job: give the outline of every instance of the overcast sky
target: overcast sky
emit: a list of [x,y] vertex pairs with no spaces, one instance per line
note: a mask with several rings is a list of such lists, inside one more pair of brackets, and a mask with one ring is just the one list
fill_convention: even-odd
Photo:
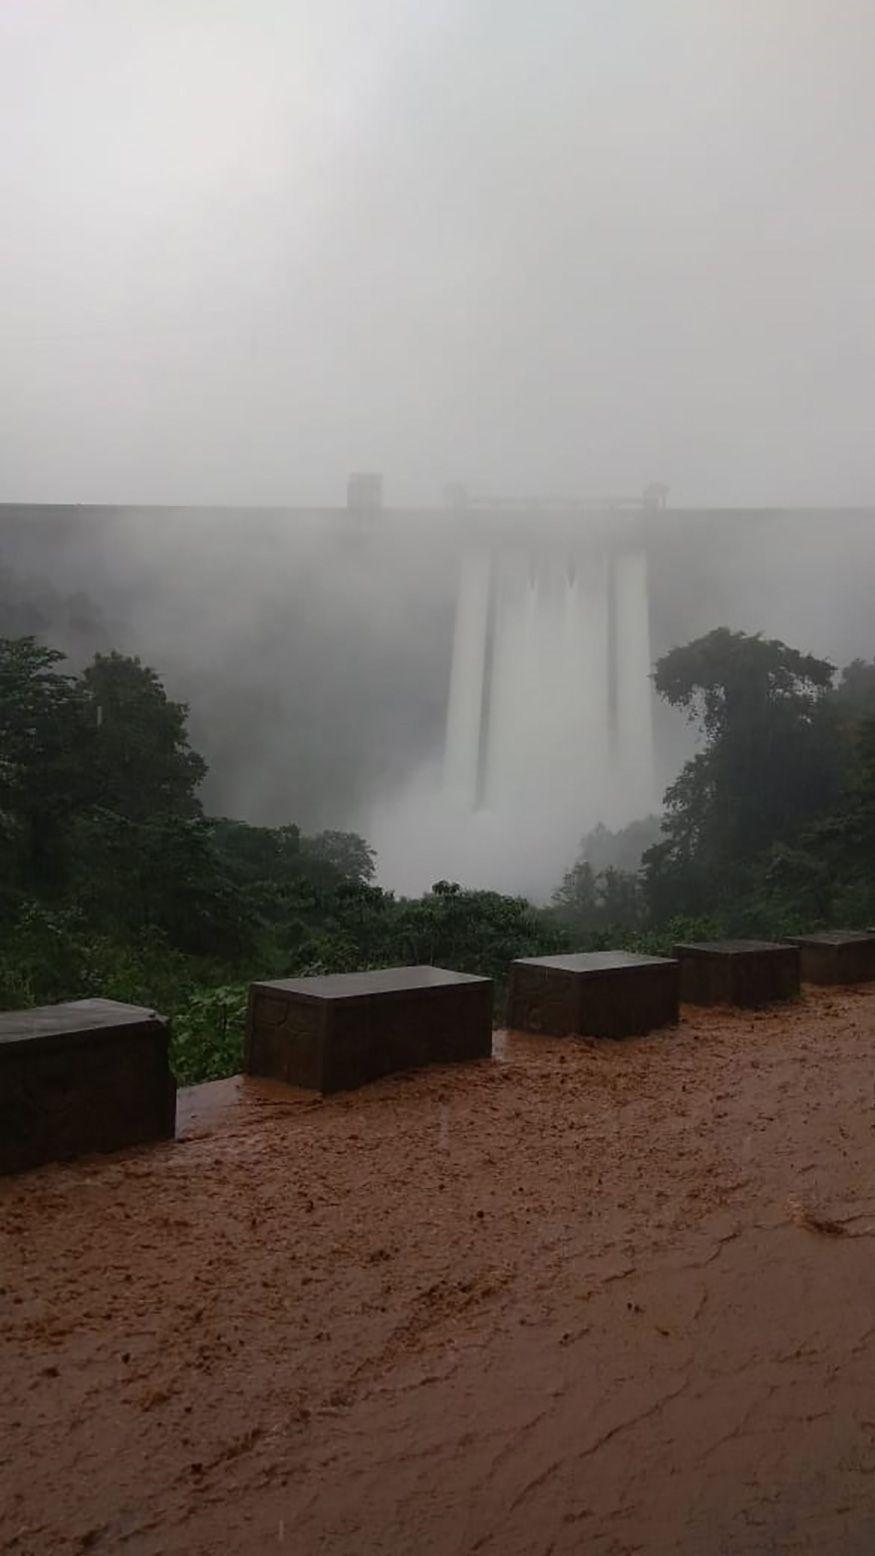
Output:
[[503,493],[628,491],[662,478],[679,504],[866,502],[875,501],[875,7],[870,0],[3,0],[0,4],[0,374],[0,496],[7,501],[337,503],[351,468],[383,470],[388,500],[432,502],[448,480]]

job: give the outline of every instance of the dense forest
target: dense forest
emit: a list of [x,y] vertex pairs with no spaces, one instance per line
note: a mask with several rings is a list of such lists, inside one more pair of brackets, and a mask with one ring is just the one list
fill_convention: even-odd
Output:
[[508,962],[517,956],[622,944],[660,951],[682,935],[781,934],[825,925],[860,926],[875,922],[875,663],[854,662],[843,671],[779,642],[721,628],[659,659],[653,677],[658,694],[697,725],[700,745],[665,795],[662,818],[644,818],[615,835],[600,827],[588,835],[548,907],[440,880],[419,900],[399,898],[374,884],[375,857],[363,838],[334,830],[307,837],[293,823],[272,829],[205,814],[197,793],[207,768],[189,743],[186,706],[169,699],[157,675],[137,659],[101,653],[78,675],[67,671],[63,654],[31,636],[0,638],[0,1004],[6,1008],[97,995],[153,1006],[174,1017],[174,1057],[180,1082],[216,1077],[238,1070],[248,980],[427,961],[492,975],[500,996]]

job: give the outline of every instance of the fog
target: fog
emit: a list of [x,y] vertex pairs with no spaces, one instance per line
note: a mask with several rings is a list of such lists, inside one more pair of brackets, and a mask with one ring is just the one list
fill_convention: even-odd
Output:
[[4,239],[0,261],[4,395],[2,495],[12,501],[330,504],[348,469],[384,469],[391,502],[431,502],[448,479],[499,492],[624,491],[663,478],[681,503],[863,503],[872,499],[873,205],[868,197],[873,139],[875,15],[868,0],[488,0],[247,0],[7,0],[0,13],[0,138]]
[[[875,14],[867,0],[464,0],[248,0],[8,0],[0,13],[0,160],[4,219],[0,295],[4,411],[0,475],[0,599],[6,631],[34,630],[81,661],[100,647],[139,653],[191,707],[192,740],[211,763],[204,804],[254,822],[359,829],[379,848],[381,881],[414,892],[443,877],[546,897],[593,824],[619,826],[650,811],[692,747],[686,724],[654,704],[647,677],[655,655],[717,625],[764,631],[839,663],[875,655],[870,603],[875,547],[870,409],[875,367],[875,214],[868,193],[875,126]],[[345,476],[354,469],[384,472],[384,511],[345,512]],[[634,496],[654,480],[671,487],[668,512],[572,498]],[[461,482],[475,498],[469,509],[442,505],[447,485]]]
[[[725,511],[387,510],[376,514],[325,510],[47,509],[24,505],[0,509],[0,632],[35,631],[82,663],[98,648],[136,653],[160,672],[171,695],[190,702],[192,740],[211,765],[203,800],[210,811],[264,824],[360,830],[378,848],[380,881],[410,894],[444,878],[546,898],[573,860],[580,837],[599,822],[615,828],[648,813],[693,747],[689,727],[653,700],[647,679],[652,660],[666,649],[721,624],[776,636],[839,664],[875,654],[871,599],[875,552],[875,511]],[[479,629],[490,638],[491,671],[478,682],[459,622],[465,569],[477,555],[488,553],[494,602]],[[646,594],[630,593],[617,619],[613,709],[604,612],[613,588],[604,561],[618,550],[647,562]],[[473,683],[474,722],[452,737],[453,682]]]

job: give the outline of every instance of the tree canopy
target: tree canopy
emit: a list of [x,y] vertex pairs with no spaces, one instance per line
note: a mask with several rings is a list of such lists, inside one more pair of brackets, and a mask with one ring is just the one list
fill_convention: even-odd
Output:
[[92,803],[132,820],[143,820],[156,814],[193,817],[202,811],[195,793],[207,772],[205,761],[190,747],[187,730],[188,706],[169,699],[156,672],[138,660],[113,652],[107,655],[98,654],[81,675],[79,688],[89,729],[88,756]]
[[650,908],[661,914],[670,902],[683,904],[683,911],[698,911],[721,896],[730,896],[740,891],[748,864],[765,848],[789,836],[836,800],[842,783],[845,760],[840,725],[830,693],[835,672],[832,664],[791,648],[779,641],[721,628],[665,655],[656,665],[653,683],[668,704],[685,710],[701,729],[704,747],[686,763],[665,796],[664,838],[645,855]]
[[31,636],[0,639],[0,1004],[15,1005],[100,994],[158,1007],[174,1016],[175,1064],[183,1082],[239,1069],[246,981],[251,980],[428,961],[492,976],[500,998],[509,963],[516,957],[621,944],[665,952],[676,938],[738,932],[781,934],[829,923],[875,923],[875,663],[854,660],[836,681],[832,665],[780,642],[722,628],[662,657],[653,677],[661,697],[697,723],[701,745],[668,788],[658,841],[652,816],[612,833],[599,826],[588,833],[546,910],[518,899],[441,880],[419,899],[399,899],[375,883],[376,855],[357,833],[330,829],[308,837],[292,822],[273,828],[204,814],[198,791],[207,767],[188,739],[188,707],[170,697],[155,670],[119,653],[100,654],[78,675],[66,669],[64,656]]

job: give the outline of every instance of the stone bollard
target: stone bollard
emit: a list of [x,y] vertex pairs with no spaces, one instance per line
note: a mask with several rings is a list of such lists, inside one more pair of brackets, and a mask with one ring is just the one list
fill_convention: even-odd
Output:
[[107,1152],[175,1136],[176,1084],[169,1066],[169,1021],[150,1010],[104,999],[90,999],[16,1012],[0,1012],[0,1172],[8,1173],[93,1152]]
[[245,1073],[281,1080],[289,1084],[325,1093],[354,1088],[388,1074],[427,1065],[478,1059],[491,1056],[493,988],[492,980],[425,965],[251,984],[249,996],[244,1063]]
[[727,940],[677,945],[673,951],[680,964],[680,991],[682,1001],[693,1004],[753,1007],[798,996],[800,983],[799,952],[795,946],[754,940]]
[[830,985],[875,981],[875,931],[829,931],[803,936],[787,937],[799,949],[802,980],[813,984]]
[[511,964],[508,1009],[508,1028],[558,1037],[573,1034],[618,1038],[642,1033],[678,1022],[678,966],[676,960],[615,951],[517,959]]

